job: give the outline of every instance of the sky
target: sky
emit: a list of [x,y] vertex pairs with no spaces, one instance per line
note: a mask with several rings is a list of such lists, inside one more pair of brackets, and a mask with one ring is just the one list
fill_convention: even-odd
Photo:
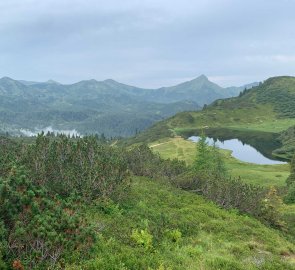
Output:
[[103,80],[111,78],[124,83],[141,87],[150,88],[173,85],[205,74],[211,80],[222,86],[241,85],[257,81],[262,81],[272,76],[287,75],[295,76],[295,0],[138,0],[0,0],[0,77],[6,76],[16,79],[39,81],[53,79],[62,83],[70,83],[90,79]]

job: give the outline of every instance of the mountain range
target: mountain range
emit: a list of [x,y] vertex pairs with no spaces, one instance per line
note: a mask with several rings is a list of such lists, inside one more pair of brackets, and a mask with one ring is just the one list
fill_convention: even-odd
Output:
[[188,134],[198,133],[202,130],[206,133],[216,133],[216,130],[222,130],[222,136],[230,137],[233,133],[235,138],[245,139],[255,137],[255,140],[260,139],[259,143],[261,147],[268,137],[272,143],[276,142],[275,148],[271,154],[284,159],[289,159],[294,155],[295,145],[295,139],[294,135],[295,125],[295,77],[287,76],[279,76],[270,78],[256,86],[242,91],[238,97],[234,97],[223,99],[218,99],[199,111],[183,112],[177,114],[169,118],[159,122],[149,129],[133,138],[129,142],[153,142],[165,137],[172,137],[176,135],[181,135],[185,137]]
[[237,96],[242,90],[257,85],[257,83],[244,86],[223,88],[212,82],[206,76],[202,75],[195,79],[175,86],[156,89],[147,89],[126,85],[110,79],[104,81],[88,80],[66,85],[52,80],[45,82],[40,82],[16,80],[6,77],[0,78],[0,131],[18,135],[23,131],[33,132],[49,126],[57,130],[70,130],[74,129],[83,134],[96,133],[108,136],[130,136],[150,126],[157,121],[164,119],[179,112],[200,110],[205,104],[209,104],[218,99]]

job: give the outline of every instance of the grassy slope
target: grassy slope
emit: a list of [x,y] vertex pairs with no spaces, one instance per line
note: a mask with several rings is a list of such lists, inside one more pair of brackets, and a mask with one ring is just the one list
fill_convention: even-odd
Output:
[[[162,138],[176,135],[180,135],[189,130],[193,130],[205,128],[224,128],[229,130],[229,134],[231,130],[248,131],[260,131],[267,132],[279,135],[282,132],[295,125],[295,115],[293,107],[295,106],[295,77],[277,77],[269,79],[261,85],[254,88],[248,91],[243,95],[239,97],[216,101],[205,109],[199,112],[187,112],[179,113],[168,119],[158,123],[150,129],[138,135],[126,143],[131,144],[135,142],[147,142],[149,143]],[[280,153],[280,156],[289,155],[291,153]],[[288,143],[288,149],[292,148],[293,144]],[[284,144],[285,142],[282,138]]]
[[[295,269],[293,258],[295,250],[295,246],[286,240],[275,230],[267,228],[254,219],[220,209],[210,202],[206,201],[200,196],[181,190],[173,188],[167,184],[144,178],[133,178],[130,193],[120,209],[110,202],[103,207],[92,207],[87,214],[101,230],[98,243],[94,250],[94,258],[86,262],[81,262],[82,268],[78,265],[69,266],[65,269],[159,269],[201,269],[205,270],[214,269],[232,270],[243,269],[269,269],[280,270]],[[132,229],[147,229],[153,237],[152,248],[147,249],[135,243],[131,237]],[[176,229],[183,233],[179,241],[173,243],[171,232]]]
[[196,129],[206,127],[218,127],[227,128],[235,130],[244,130],[263,131],[275,133],[278,133],[295,124],[295,118],[279,118],[270,105],[260,105],[250,109],[246,108],[222,109],[219,107],[214,107],[198,112],[181,113],[169,119],[168,126],[172,129],[179,132],[183,129]]
[[[221,150],[224,155],[226,164],[230,174],[234,177],[241,177],[244,182],[255,184],[259,184],[265,186],[269,186],[273,185],[280,186],[284,186],[286,180],[289,175],[289,165],[261,165],[242,162],[236,159],[231,156],[231,151]],[[186,161],[187,164],[191,164],[195,158],[196,152],[196,144],[179,137],[180,138],[167,138],[150,144],[151,148],[155,151],[159,153],[163,158],[177,158]]]

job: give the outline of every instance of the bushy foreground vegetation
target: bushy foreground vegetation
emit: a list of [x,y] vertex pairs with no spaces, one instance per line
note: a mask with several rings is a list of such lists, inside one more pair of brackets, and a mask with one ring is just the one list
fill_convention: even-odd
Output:
[[244,269],[251,270],[289,270],[294,269],[290,259],[294,251],[294,245],[289,242],[275,230],[268,228],[253,218],[237,214],[235,210],[227,211],[219,208],[214,204],[193,193],[174,188],[165,181],[141,177],[135,177],[132,182],[128,197],[122,201],[119,206],[110,202],[104,205],[94,206],[88,210],[88,215],[94,223],[98,222],[104,226],[98,237],[97,243],[94,247],[94,255],[92,259],[68,266],[66,269],[71,270],[85,269],[89,270],[104,269],[124,270],[128,269],[136,270],[140,269],[159,270],[193,270],[197,269],[212,270],[240,270]]
[[285,224],[281,216],[282,199],[278,196],[277,191],[274,187],[268,189],[258,186],[245,183],[238,179],[231,179],[227,172],[217,148],[210,148],[203,139],[198,145],[198,156],[192,167],[186,167],[184,161],[172,160],[162,160],[159,155],[153,153],[148,147],[143,145],[132,149],[129,153],[132,158],[132,165],[131,169],[135,175],[142,176],[147,176],[153,178],[164,178],[170,181],[171,184],[186,190],[190,190],[202,195],[214,202],[223,208],[228,209],[238,209],[241,213],[245,213],[255,217],[264,223],[277,228],[286,229]]
[[[0,138],[1,153],[0,158],[0,269],[184,269],[294,269],[290,263],[295,251],[294,245],[286,240],[293,241],[292,236],[280,213],[282,202],[274,188],[266,189],[246,184],[236,179],[231,179],[223,165],[223,160],[216,148],[209,148],[205,141],[199,145],[198,155],[192,168],[179,160],[164,160],[145,145],[134,146],[130,149],[119,148],[100,143],[93,137],[70,139],[64,136],[54,138],[41,135],[31,144],[16,142],[6,138]],[[202,195],[216,204],[206,201],[196,194]],[[219,209],[216,205],[229,211]],[[179,188],[189,190],[183,192]],[[252,217],[259,219],[264,225]]]
[[84,138],[73,141],[64,136],[52,140],[48,137],[40,135],[33,144],[19,144],[3,137],[0,142],[1,152],[0,166],[1,170],[0,189],[1,242],[0,251],[5,261],[15,269],[37,269],[51,267],[55,268],[64,261],[78,260],[86,258],[95,240],[96,227],[91,225],[83,214],[85,207],[94,200],[111,198],[120,196],[128,186],[129,177],[126,163],[123,159],[119,151],[108,146],[99,144],[94,138]]
[[291,163],[291,171],[290,175],[287,180],[287,184],[288,190],[287,194],[285,198],[285,201],[288,203],[295,203],[295,154],[294,156]]

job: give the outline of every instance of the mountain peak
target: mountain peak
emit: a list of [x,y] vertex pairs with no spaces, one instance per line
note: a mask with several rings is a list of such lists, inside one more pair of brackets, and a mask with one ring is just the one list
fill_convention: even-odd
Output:
[[102,82],[111,83],[118,83],[118,82],[112,79],[107,79]]
[[209,80],[207,76],[203,74],[201,75],[194,80],[207,80],[208,81]]
[[210,82],[207,76],[203,74],[189,81],[185,82],[186,83],[199,83],[197,84],[201,83],[205,83]]
[[46,80],[46,83],[51,84],[60,84],[60,83],[51,79],[50,78],[47,82]]
[[2,81],[7,82],[14,82],[14,80],[9,77],[5,77],[7,76],[3,77],[0,79],[0,81],[4,82]]
[[0,79],[0,83],[3,85],[10,86],[14,85],[14,86],[18,85],[16,86],[25,86],[24,84],[9,77],[3,77]]

